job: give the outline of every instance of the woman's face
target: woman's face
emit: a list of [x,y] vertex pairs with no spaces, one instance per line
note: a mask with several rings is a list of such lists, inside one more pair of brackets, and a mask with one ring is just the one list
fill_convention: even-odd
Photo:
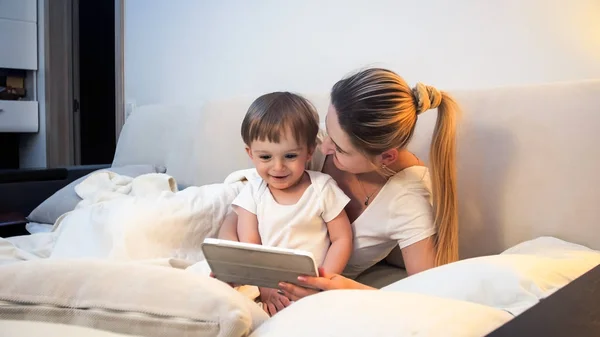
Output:
[[326,130],[328,135],[323,142],[321,146],[321,151],[327,155],[333,155],[333,160],[336,167],[341,170],[356,174],[370,172],[376,168],[371,160],[353,146],[350,140],[350,136],[342,129],[339,123],[337,111],[333,105],[329,105],[328,111],[326,115]]

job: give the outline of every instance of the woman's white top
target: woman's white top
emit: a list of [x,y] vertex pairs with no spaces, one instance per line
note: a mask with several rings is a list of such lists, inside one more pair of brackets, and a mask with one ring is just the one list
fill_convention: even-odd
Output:
[[[361,273],[386,257],[397,244],[401,249],[436,234],[432,203],[431,182],[428,168],[423,166],[414,166],[405,169],[391,177],[359,217],[352,224],[354,233],[353,252],[343,274],[348,277],[355,278]],[[326,157],[317,148],[310,164],[310,169],[321,171]],[[319,135],[319,144],[325,135],[322,131]]]

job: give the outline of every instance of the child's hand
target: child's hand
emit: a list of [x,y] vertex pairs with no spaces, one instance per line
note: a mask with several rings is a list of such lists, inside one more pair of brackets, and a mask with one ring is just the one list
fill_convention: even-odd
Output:
[[263,304],[263,308],[267,314],[271,316],[275,315],[275,314],[291,304],[290,300],[279,292],[278,289],[266,288],[260,287],[260,297]]

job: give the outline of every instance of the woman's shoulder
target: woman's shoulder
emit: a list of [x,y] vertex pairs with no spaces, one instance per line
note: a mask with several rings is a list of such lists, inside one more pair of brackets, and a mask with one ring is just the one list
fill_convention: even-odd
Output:
[[386,233],[390,238],[399,242],[402,248],[410,244],[416,238],[426,237],[435,233],[433,208],[432,204],[431,183],[428,168],[420,166],[416,166],[404,170],[391,178],[388,182],[390,185],[386,192],[388,198],[387,207],[387,216],[385,229]]
[[431,183],[428,168],[421,166],[416,166],[405,169],[393,176],[389,179],[380,195],[389,210],[388,214],[393,218],[398,217],[405,217],[421,213],[428,213],[432,212],[432,196]]
[[397,173],[388,180],[386,188],[392,191],[392,195],[402,196],[403,195],[420,195],[431,199],[432,188],[429,170],[426,166],[413,166],[403,170],[403,171]]

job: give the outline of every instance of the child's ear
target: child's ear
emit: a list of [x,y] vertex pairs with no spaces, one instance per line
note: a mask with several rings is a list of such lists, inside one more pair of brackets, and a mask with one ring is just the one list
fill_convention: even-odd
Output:
[[310,161],[311,160],[313,155],[316,148],[316,144],[315,146],[309,147],[308,150],[308,156],[307,161]]
[[245,149],[247,153],[251,160],[253,160],[253,157],[251,149],[249,146],[245,146]]

